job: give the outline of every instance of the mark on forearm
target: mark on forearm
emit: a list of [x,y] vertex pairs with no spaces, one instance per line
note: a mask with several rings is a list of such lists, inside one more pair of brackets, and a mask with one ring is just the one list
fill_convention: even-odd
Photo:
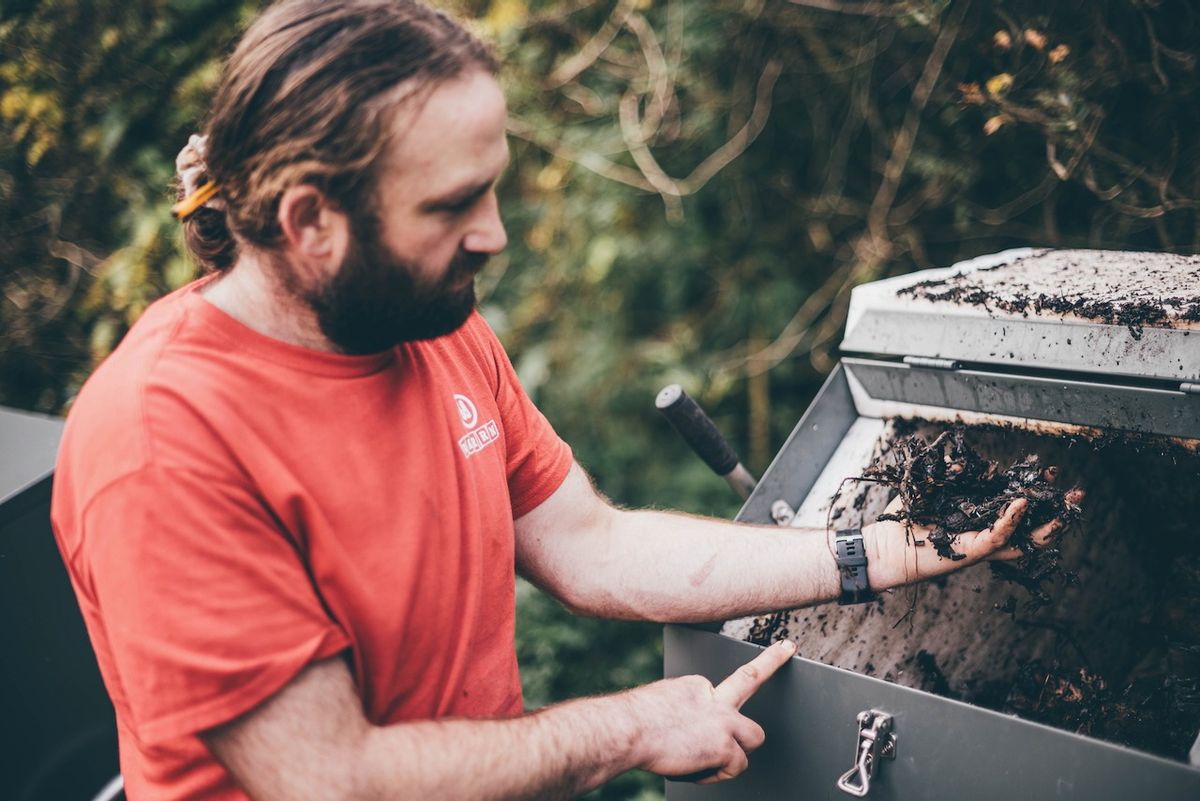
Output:
[[689,583],[694,587],[699,587],[705,582],[715,568],[717,561],[717,555],[715,553],[705,561],[703,565],[689,576]]

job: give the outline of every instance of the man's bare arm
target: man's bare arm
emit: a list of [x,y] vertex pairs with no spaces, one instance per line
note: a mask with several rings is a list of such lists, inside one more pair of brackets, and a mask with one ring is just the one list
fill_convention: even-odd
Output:
[[571,701],[511,720],[445,720],[373,726],[365,718],[349,670],[339,657],[313,664],[268,701],[232,722],[202,736],[214,753],[255,801],[350,801],[360,799],[452,799],[459,801],[572,798],[629,769],[641,768],[672,777],[687,775],[709,782],[735,777],[746,768],[749,754],[764,742],[762,728],[739,712],[741,705],[795,652],[790,643],[771,646],[716,687],[698,675],[669,679],[617,694]]
[[[578,613],[613,618],[680,622],[716,620],[831,601],[840,594],[839,574],[824,530],[754,526],[669,512],[616,510],[597,494],[581,467],[575,464],[561,487],[544,503],[517,521],[517,564],[522,573]],[[945,573],[986,559],[1015,557],[1019,553],[1002,549],[1025,510],[1025,501],[1014,502],[992,529],[961,535],[956,546],[967,558],[956,562],[938,557],[933,547],[912,547],[899,522],[876,523],[863,529],[869,559],[868,576],[872,589],[882,590]],[[1035,541],[1049,541],[1058,525],[1051,522],[1034,533]]]

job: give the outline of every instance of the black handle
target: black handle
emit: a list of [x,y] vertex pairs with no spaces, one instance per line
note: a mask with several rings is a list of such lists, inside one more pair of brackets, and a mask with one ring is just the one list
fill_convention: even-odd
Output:
[[676,383],[662,389],[656,397],[656,407],[709,467],[719,476],[725,477],[739,465],[738,456],[708,416],[690,396]]

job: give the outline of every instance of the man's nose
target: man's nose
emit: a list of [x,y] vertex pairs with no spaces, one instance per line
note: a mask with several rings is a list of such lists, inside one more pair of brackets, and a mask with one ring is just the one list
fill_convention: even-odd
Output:
[[464,250],[498,255],[507,245],[507,235],[499,213],[498,200],[494,191],[489,192],[476,216],[471,229],[463,240]]

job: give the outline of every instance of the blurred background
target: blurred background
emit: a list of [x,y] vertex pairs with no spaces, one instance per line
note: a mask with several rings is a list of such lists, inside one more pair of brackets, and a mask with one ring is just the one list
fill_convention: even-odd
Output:
[[[508,348],[524,385],[607,495],[619,503],[732,517],[740,504],[653,412],[653,395],[666,383],[679,382],[705,405],[756,474],[764,469],[833,364],[852,285],[1020,245],[1200,251],[1200,4],[1191,0],[974,0],[745,0],[464,0],[450,4],[500,53],[510,106],[513,161],[499,191],[511,245],[479,278],[482,309]],[[151,301],[196,277],[170,212],[175,154],[201,125],[225,55],[264,3],[247,0],[3,0],[0,22],[0,405],[63,414],[82,382]],[[654,680],[661,671],[660,627],[574,619],[529,585],[519,588],[518,649],[530,706]],[[593,795],[605,799],[660,799],[661,780],[631,773]]]

